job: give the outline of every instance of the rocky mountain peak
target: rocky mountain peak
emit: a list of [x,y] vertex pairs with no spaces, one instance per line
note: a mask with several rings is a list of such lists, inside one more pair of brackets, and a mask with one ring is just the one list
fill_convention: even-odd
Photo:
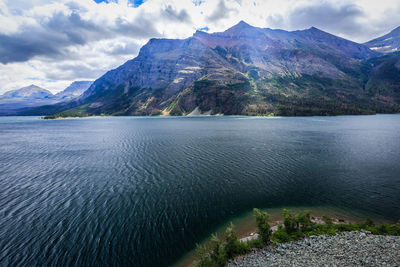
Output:
[[241,21],[237,23],[234,27],[245,28],[254,28],[254,27],[242,20]]
[[311,31],[318,31],[323,32],[323,31],[314,26],[313,26],[308,29]]
[[242,20],[238,23],[225,31],[221,34],[228,35],[234,35],[238,36],[243,35],[250,35],[254,33],[262,30],[261,28],[255,27],[251,25],[250,25]]

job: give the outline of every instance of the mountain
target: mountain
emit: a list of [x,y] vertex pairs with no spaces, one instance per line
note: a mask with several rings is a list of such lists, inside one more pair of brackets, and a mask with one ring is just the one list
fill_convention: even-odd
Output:
[[62,91],[58,93],[55,95],[59,100],[64,101],[72,100],[73,99],[80,96],[83,92],[87,90],[93,82],[94,81],[76,81],[74,82]]
[[368,74],[369,75],[364,86],[366,93],[372,97],[383,100],[391,104],[400,104],[400,52],[394,52],[381,57],[373,58],[366,61],[365,67],[369,69]]
[[31,85],[15,90],[9,91],[0,96],[0,115],[15,115],[19,112],[26,109],[39,106],[53,104],[58,102],[53,94],[49,91],[45,89],[39,87],[35,85]]
[[54,97],[52,93],[49,91],[32,84],[32,85],[15,90],[9,91],[0,96],[0,99],[13,99],[17,100],[28,99],[45,99]]
[[400,51],[400,27],[397,27],[397,28],[393,30],[389,33],[385,35],[367,42],[364,44],[367,46],[371,49],[380,52],[387,54],[385,53],[390,53],[398,51]]
[[53,105],[57,103],[70,101],[78,97],[86,90],[87,90],[92,83],[91,81],[76,81],[62,91],[54,95],[49,91],[45,89],[39,87],[35,85],[32,85],[15,90],[9,91],[0,96],[0,115],[15,115],[20,114],[28,110],[42,106]]
[[77,100],[30,111],[42,114],[58,114],[55,116],[114,115],[176,115],[199,114],[282,115],[322,115],[392,113],[400,111],[400,97],[395,78],[385,76],[387,68],[398,75],[397,55],[386,56],[363,45],[333,35],[313,27],[305,30],[288,31],[254,27],[242,21],[236,25],[223,32],[209,34],[198,30],[192,37],[183,40],[167,39],[151,39],[140,51],[137,57],[97,79]]

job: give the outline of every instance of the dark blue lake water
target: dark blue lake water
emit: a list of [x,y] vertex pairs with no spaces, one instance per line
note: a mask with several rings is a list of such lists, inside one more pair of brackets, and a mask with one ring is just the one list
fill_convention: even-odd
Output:
[[400,219],[400,115],[364,116],[276,118],[217,117],[148,118],[130,117],[48,120],[33,118],[0,117],[0,266],[22,266],[164,266],[174,262],[220,224],[254,207],[299,206],[331,206],[361,211],[395,221]]

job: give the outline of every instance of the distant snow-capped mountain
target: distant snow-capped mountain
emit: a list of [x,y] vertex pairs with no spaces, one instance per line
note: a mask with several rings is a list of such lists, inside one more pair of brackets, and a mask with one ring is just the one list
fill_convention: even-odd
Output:
[[55,96],[59,99],[63,101],[67,101],[77,97],[79,96],[85,91],[89,88],[92,83],[92,81],[76,81],[74,82],[62,91],[56,94]]
[[55,95],[48,90],[32,84],[32,85],[15,90],[9,91],[0,96],[0,115],[14,115],[22,111],[30,108],[42,106],[55,104],[61,102],[69,101],[79,96],[90,86],[92,82],[88,81],[76,81],[69,86],[65,89]]
[[47,90],[32,84],[32,85],[15,90],[9,91],[0,96],[0,100],[17,100],[36,99],[43,99],[54,98],[54,96],[51,92]]

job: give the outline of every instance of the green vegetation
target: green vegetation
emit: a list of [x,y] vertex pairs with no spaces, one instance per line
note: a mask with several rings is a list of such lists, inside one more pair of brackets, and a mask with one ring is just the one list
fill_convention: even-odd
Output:
[[238,239],[237,232],[235,231],[233,223],[230,223],[225,232],[225,242],[222,242],[216,235],[212,235],[211,239],[203,245],[197,245],[196,252],[199,259],[191,265],[198,267],[209,266],[224,266],[228,260],[233,258],[239,255],[243,255],[249,252],[253,248],[262,248],[269,244],[271,239],[272,231],[269,225],[270,216],[267,212],[261,211],[258,209],[254,209],[253,214],[259,230],[259,238],[247,241],[248,242],[242,242]]
[[[183,114],[187,114],[197,107],[202,111],[212,111],[212,114],[237,115],[239,114],[246,115],[242,113],[244,109],[250,102],[250,94],[253,90],[250,81],[242,74],[226,72],[225,75],[230,78],[226,80],[206,79],[202,79],[194,82],[192,87],[182,93],[178,103],[175,105]],[[173,115],[171,110],[170,114]]]
[[270,241],[272,233],[272,231],[269,224],[270,218],[269,214],[267,212],[259,211],[261,210],[255,208],[253,211],[254,216],[256,221],[259,232],[260,237],[264,244],[268,244]]
[[55,115],[48,115],[50,116],[45,116],[41,118],[43,119],[47,119],[45,120],[50,119],[55,119],[59,118]]
[[229,227],[226,229],[225,236],[225,242],[221,241],[216,235],[212,235],[210,241],[203,245],[197,245],[196,251],[199,258],[199,260],[193,263],[193,266],[200,267],[219,266],[223,266],[226,264],[227,260],[235,257],[241,255],[248,253],[250,249],[249,243],[245,242],[240,242],[237,235],[236,231],[234,229],[234,225],[231,223]]
[[354,231],[365,230],[378,235],[400,235],[400,222],[396,224],[387,224],[375,225],[371,219],[367,219],[365,222],[357,224],[335,223],[328,216],[322,215],[323,224],[318,224],[312,221],[310,215],[310,211],[295,213],[289,210],[283,209],[283,224],[279,225],[277,230],[273,232],[269,224],[270,218],[269,213],[254,208],[253,213],[258,229],[259,238],[243,242],[239,240],[236,232],[232,223],[228,226],[225,232],[225,240],[219,239],[217,235],[213,235],[209,241],[202,245],[197,245],[196,251],[198,259],[192,265],[193,267],[224,266],[228,260],[240,255],[246,254],[253,248],[261,249],[272,242],[281,243],[297,240],[307,236],[327,234],[328,235],[334,235],[346,231]]
[[[274,107],[274,114],[280,116],[310,116],[317,115],[321,116],[332,115],[354,115],[384,113],[395,113],[400,111],[399,106],[396,101],[392,98],[396,94],[378,94],[374,98],[375,93],[367,95],[365,90],[372,88],[372,80],[365,85],[362,81],[355,80],[335,79],[319,77],[315,75],[308,75],[304,74],[300,76],[276,76],[269,78],[261,78],[256,82],[259,94],[264,99],[260,102],[271,103]],[[391,84],[397,84],[394,82],[388,82]],[[379,87],[381,91],[383,86]]]
[[79,117],[86,117],[90,115],[87,112],[88,105],[83,105],[78,107],[64,111],[60,113],[53,115],[49,115],[42,118],[45,119],[56,119],[60,118]]
[[226,256],[229,258],[234,258],[235,256],[245,254],[250,251],[250,249],[247,244],[239,241],[236,231],[234,230],[234,226],[232,222],[229,227],[226,229],[225,236],[225,240],[226,240],[225,244],[225,248]]
[[306,211],[305,213],[299,213],[295,214],[288,210],[284,210],[284,224],[279,226],[277,230],[273,233],[271,240],[279,243],[297,240],[306,236],[319,235],[323,234],[332,235],[339,234],[345,231],[355,231],[364,230],[369,231],[373,234],[379,234],[400,235],[400,223],[391,225],[389,224],[383,224],[376,226],[371,219],[367,219],[364,223],[354,224],[350,224],[342,223],[334,224],[331,218],[324,216],[322,218],[325,224],[318,224],[310,220],[310,211]]
[[224,266],[226,262],[226,255],[223,243],[216,235],[212,235],[212,236],[209,242],[205,245],[197,245],[196,251],[199,256],[201,260],[197,262],[195,266],[203,267],[212,266]]

